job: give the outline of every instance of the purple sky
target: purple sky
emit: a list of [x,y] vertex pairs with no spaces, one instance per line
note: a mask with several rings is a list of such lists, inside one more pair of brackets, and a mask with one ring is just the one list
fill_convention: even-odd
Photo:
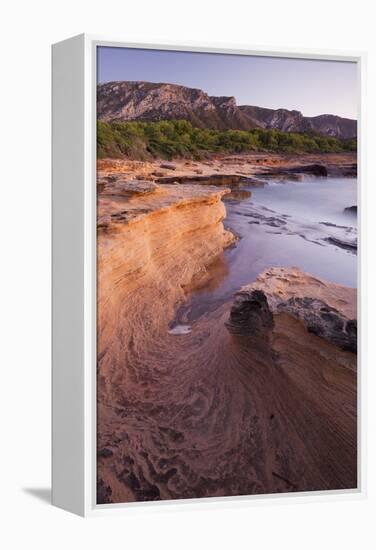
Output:
[[313,116],[321,114],[334,114],[350,118],[357,118],[357,64],[350,62],[323,61],[268,57],[180,52],[112,47],[98,47],[98,82],[105,82],[117,80],[136,80],[174,83],[201,89],[211,95],[235,96],[239,105],[255,105],[263,107],[297,109],[307,116]]

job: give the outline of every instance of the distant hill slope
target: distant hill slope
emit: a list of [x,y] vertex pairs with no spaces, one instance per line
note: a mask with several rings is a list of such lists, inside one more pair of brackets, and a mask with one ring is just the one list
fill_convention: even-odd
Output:
[[210,128],[218,130],[228,129],[247,130],[255,128],[275,129],[290,132],[306,132],[313,131],[325,135],[344,139],[356,137],[357,129],[356,120],[348,119],[333,115],[325,114],[314,117],[304,117],[300,111],[283,109],[270,109],[252,106],[238,106],[234,97],[213,97],[201,90],[174,84],[160,83],[122,81],[99,84],[97,88],[97,107],[98,119],[106,122],[139,120],[140,121],[154,121],[168,119],[184,119],[190,121],[193,126],[201,128]]

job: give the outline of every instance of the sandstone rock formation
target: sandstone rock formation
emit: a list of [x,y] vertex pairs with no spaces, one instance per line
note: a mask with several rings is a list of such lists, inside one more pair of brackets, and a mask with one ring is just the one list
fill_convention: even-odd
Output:
[[263,332],[272,325],[272,317],[271,310],[274,314],[285,313],[301,321],[308,331],[329,341],[343,349],[356,353],[357,347],[356,291],[330,283],[326,283],[303,272],[297,268],[271,268],[259,276],[255,283],[242,288],[237,294],[232,308],[227,325],[231,333]]
[[[296,269],[275,268],[264,272],[246,292],[247,314],[242,313],[243,301],[233,316],[234,324],[241,329],[230,332],[227,326],[232,306],[232,299],[207,310],[196,318],[189,318],[189,300],[192,290],[212,281],[214,272],[227,269],[222,252],[235,238],[223,227],[225,208],[221,199],[227,192],[227,188],[198,185],[149,185],[141,183],[148,192],[138,193],[121,182],[134,182],[139,174],[146,183],[156,169],[156,163],[102,162],[98,174],[104,184],[98,196],[98,263],[97,420],[98,464],[97,502],[102,503],[352,488],[357,485],[356,380],[356,356],[329,337],[319,337],[308,330],[294,308],[312,310],[289,300],[310,299],[325,303],[329,314],[348,320],[356,319],[356,291],[327,283]],[[187,325],[175,324],[177,308],[182,304],[187,307]],[[212,172],[214,167],[202,164],[202,171]],[[290,305],[288,310],[278,309],[281,303]],[[183,167],[177,164],[176,174],[182,173]],[[192,172],[197,166],[183,168]]]
[[274,177],[277,176],[286,175],[290,177],[295,174],[307,174],[311,175],[324,177],[328,176],[328,171],[327,167],[321,164],[301,164],[301,165],[281,167],[270,169],[261,174]]
[[198,161],[188,161],[184,159],[175,159],[173,164],[174,170],[161,167],[166,164],[157,160],[141,161],[125,159],[102,159],[98,161],[98,174],[97,183],[100,194],[107,185],[110,193],[114,183],[122,181],[126,184],[137,181],[164,184],[178,183],[208,185],[221,185],[233,187],[245,185],[255,187],[264,186],[266,177],[286,178],[300,180],[305,175],[352,176],[356,175],[356,153],[317,154],[303,155],[284,155],[273,153],[243,153],[245,154],[228,156],[221,154],[214,155],[209,159]]
[[141,196],[144,195],[157,192],[159,189],[158,185],[152,181],[148,180],[142,180],[138,179],[134,181],[114,176],[108,176],[106,177],[98,177],[97,180],[98,192],[103,196],[116,196],[131,197],[137,195]]
[[267,299],[263,291],[257,290],[243,291],[238,292],[232,306],[229,319],[226,325],[228,329],[232,334],[249,335],[264,335],[268,330],[274,326],[273,317],[268,305]]
[[170,183],[198,183],[202,185],[218,185],[233,186],[238,184],[249,185],[257,187],[262,187],[265,183],[259,179],[253,178],[253,177],[236,174],[212,174],[208,175],[181,175],[173,177],[157,177],[155,181],[161,184]]
[[280,304],[286,303],[291,299],[299,299],[310,298],[314,300],[318,300],[325,301],[329,308],[337,310],[342,316],[348,319],[356,319],[357,295],[356,289],[349,288],[322,280],[295,267],[288,268],[278,267],[274,267],[264,271],[258,276],[255,282],[242,288],[241,292],[250,292],[255,289],[264,291],[270,308],[273,313],[277,313]]
[[[276,314],[285,313],[301,321],[309,332],[327,340],[345,350],[357,353],[357,323],[355,310],[342,312],[345,296],[355,308],[355,295],[349,289],[321,281],[297,269],[273,268],[260,275],[255,283],[241,289],[237,294],[232,307],[227,325],[228,330],[234,334],[265,334],[273,325],[273,319],[272,310]],[[332,301],[335,293],[343,297],[337,299],[335,308]]]

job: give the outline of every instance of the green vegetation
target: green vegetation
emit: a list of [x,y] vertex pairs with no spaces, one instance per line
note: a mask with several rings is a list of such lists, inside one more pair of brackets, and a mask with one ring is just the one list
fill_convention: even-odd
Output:
[[216,130],[195,128],[188,122],[184,120],[166,120],[154,122],[120,122],[106,123],[98,120],[97,131],[98,158],[112,157],[119,158],[126,156],[133,159],[144,160],[155,157],[170,159],[174,157],[203,158],[211,153],[223,152],[228,153],[238,153],[252,151],[266,151],[292,153],[321,153],[352,151],[356,151],[357,146],[356,139],[345,140],[314,134],[307,134],[291,133],[274,130],[255,129],[247,131],[233,130]]

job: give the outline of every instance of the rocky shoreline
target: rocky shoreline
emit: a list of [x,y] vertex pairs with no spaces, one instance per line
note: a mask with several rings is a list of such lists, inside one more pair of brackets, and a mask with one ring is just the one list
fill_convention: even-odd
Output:
[[320,280],[296,268],[272,268],[259,275],[256,282],[244,287],[236,294],[226,326],[231,333],[245,335],[261,334],[266,330],[273,327],[273,316],[284,313],[302,322],[307,331],[322,338],[344,350],[356,353],[357,349],[356,290]]
[[221,259],[224,250],[237,240],[222,224],[226,214],[223,199],[244,191],[241,186],[264,185],[268,176],[283,181],[283,177],[354,175],[356,161],[352,154],[290,156],[250,154],[214,157],[206,161],[143,162],[111,159],[98,161],[98,503],[351,488],[356,487],[356,290],[318,279],[296,268],[273,268],[261,273],[255,282],[240,289],[235,298],[200,316],[187,331],[170,327],[178,306],[208,279],[212,265]]
[[259,186],[265,184],[265,178],[274,178],[283,180],[283,178],[301,178],[304,174],[325,177],[339,176],[346,177],[356,177],[357,171],[356,153],[347,153],[292,155],[284,155],[268,153],[248,153],[240,155],[213,155],[208,159],[197,161],[176,158],[174,162],[154,161],[138,161],[115,159],[104,159],[98,161],[98,177],[97,181],[100,188],[108,183],[108,178],[116,178],[120,176],[129,181],[136,181],[145,180],[159,184],[170,184],[181,183],[188,184],[238,186],[244,185]]

